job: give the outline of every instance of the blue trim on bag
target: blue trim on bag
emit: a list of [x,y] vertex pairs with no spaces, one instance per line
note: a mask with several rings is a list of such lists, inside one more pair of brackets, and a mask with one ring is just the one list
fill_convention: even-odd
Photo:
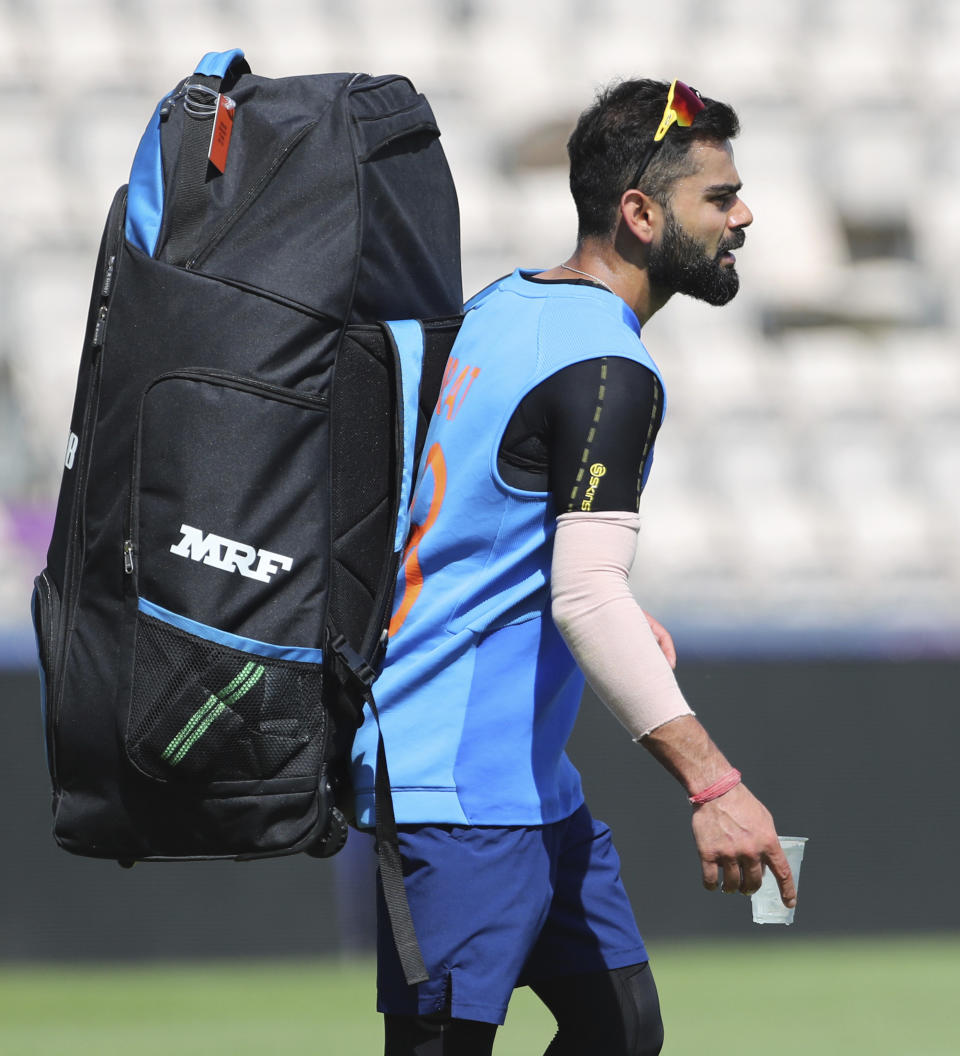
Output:
[[[128,242],[150,256],[154,255],[163,217],[164,193],[160,139],[160,111],[169,97],[165,97],[158,104],[137,149],[128,182],[125,235]],[[245,55],[241,48],[222,52],[209,52],[202,57],[196,69],[195,74],[222,78],[235,60]]]
[[154,254],[163,216],[164,196],[160,143],[160,111],[167,98],[158,104],[141,140],[132,165],[128,186],[125,228],[126,239],[132,245],[151,256]]
[[222,52],[208,52],[202,57],[195,70],[195,74],[223,78],[235,58],[244,58],[244,53],[242,49],[234,49]]
[[400,495],[394,545],[394,551],[398,553],[403,548],[409,528],[409,520],[412,484],[415,469],[413,465],[418,415],[418,403],[424,351],[424,332],[418,320],[403,320],[386,322],[394,338],[399,356],[399,376],[401,391],[398,403],[403,457]]
[[273,659],[320,664],[323,659],[322,649],[313,648],[277,645],[239,636],[193,620],[168,610],[143,598],[138,598],[138,607],[141,612],[160,621],[184,631],[194,636],[232,649]]

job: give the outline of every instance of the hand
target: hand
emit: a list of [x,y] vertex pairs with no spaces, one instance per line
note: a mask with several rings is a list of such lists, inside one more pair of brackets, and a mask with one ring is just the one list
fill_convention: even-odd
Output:
[[748,896],[759,889],[764,865],[770,868],[778,884],[783,904],[789,908],[796,906],[796,889],[787,860],[779,844],[772,817],[768,810],[740,783],[723,796],[694,808],[692,823],[694,836],[701,862],[704,886],[710,891],[721,887],[725,893],[741,892]]
[[672,669],[676,669],[677,659],[677,655],[672,637],[668,631],[652,616],[644,610],[644,615],[649,625],[660,648]]

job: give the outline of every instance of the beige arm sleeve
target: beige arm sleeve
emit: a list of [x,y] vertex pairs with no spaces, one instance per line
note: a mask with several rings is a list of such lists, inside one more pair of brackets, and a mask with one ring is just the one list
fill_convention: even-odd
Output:
[[591,687],[636,740],[669,720],[693,713],[684,699],[672,671],[657,642],[641,608],[630,591],[628,577],[634,559],[640,519],[636,513],[571,513],[558,516],[551,573],[552,617]]

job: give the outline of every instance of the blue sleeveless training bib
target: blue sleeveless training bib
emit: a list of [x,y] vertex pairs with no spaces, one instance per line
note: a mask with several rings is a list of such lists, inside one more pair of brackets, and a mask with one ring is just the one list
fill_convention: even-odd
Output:
[[[661,376],[641,341],[636,314],[618,297],[591,285],[529,281],[519,269],[472,300],[447,365],[439,398],[433,412],[414,489],[407,549],[398,580],[385,667],[375,686],[398,823],[540,825],[570,816],[583,802],[579,776],[565,752],[585,682],[550,616],[549,577],[556,515],[549,492],[525,492],[504,483],[497,470],[497,454],[505,428],[524,396],[549,376],[574,362],[606,356],[630,358]],[[372,826],[377,729],[368,709],[354,744],[354,781],[359,825]]]

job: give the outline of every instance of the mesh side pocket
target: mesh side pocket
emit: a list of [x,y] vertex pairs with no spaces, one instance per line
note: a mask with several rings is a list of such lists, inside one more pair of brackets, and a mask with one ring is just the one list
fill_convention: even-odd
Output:
[[211,782],[303,777],[317,775],[322,764],[326,725],[321,703],[322,675],[318,665],[268,658],[209,642],[142,613],[138,615],[136,658],[126,742],[129,759],[146,774],[159,779]]

